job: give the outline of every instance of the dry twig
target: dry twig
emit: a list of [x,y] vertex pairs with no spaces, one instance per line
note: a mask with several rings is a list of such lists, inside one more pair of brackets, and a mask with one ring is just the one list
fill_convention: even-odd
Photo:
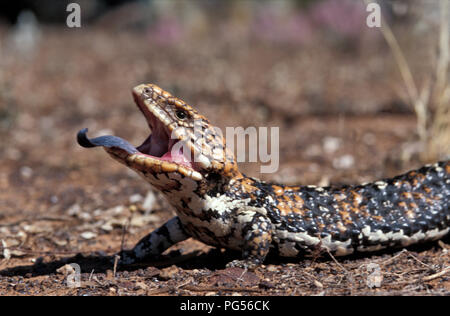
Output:
[[429,276],[424,277],[422,280],[424,281],[428,281],[433,280],[435,279],[443,276],[450,272],[450,267],[448,267],[439,272],[431,275]]

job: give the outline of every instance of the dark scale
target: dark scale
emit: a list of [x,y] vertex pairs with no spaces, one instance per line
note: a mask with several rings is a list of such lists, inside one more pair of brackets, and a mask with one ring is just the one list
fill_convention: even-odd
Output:
[[[323,188],[301,187],[296,191],[284,186],[276,184],[286,190],[285,194],[288,198],[278,196],[270,183],[259,183],[255,195],[259,198],[269,194],[275,202],[269,206],[268,215],[273,223],[277,224],[277,229],[295,233],[307,233],[312,236],[319,236],[323,238],[330,235],[333,240],[344,242],[351,238],[351,247],[380,245],[388,246],[397,242],[390,239],[382,241],[365,236],[361,237],[363,229],[369,227],[371,232],[380,231],[384,234],[393,234],[402,232],[405,236],[412,236],[420,232],[426,232],[437,228],[442,231],[449,226],[449,213],[450,185],[442,180],[449,175],[444,172],[438,172],[432,167],[424,167],[415,172],[376,182],[363,185],[334,188],[327,187]],[[277,207],[280,203],[287,201],[295,201],[295,194],[303,200],[301,214],[293,212],[284,215]],[[346,196],[341,200],[336,200],[335,196],[340,194]],[[251,205],[258,206],[265,205],[254,200]],[[441,163],[439,167],[444,168],[446,163]],[[340,213],[346,213],[346,219]]]

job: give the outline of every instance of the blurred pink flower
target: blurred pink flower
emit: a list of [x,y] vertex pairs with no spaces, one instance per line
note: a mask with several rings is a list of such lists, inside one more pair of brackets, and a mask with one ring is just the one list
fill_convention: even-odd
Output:
[[313,29],[310,21],[307,15],[302,12],[297,11],[292,14],[282,15],[278,14],[270,7],[264,7],[258,13],[252,26],[252,31],[256,36],[265,40],[277,42],[284,42],[307,43],[311,38]]
[[173,17],[169,16],[163,16],[158,19],[158,21],[150,27],[149,31],[149,35],[152,40],[162,44],[168,45],[176,43],[183,35],[183,30],[181,25],[177,19]]
[[331,30],[341,35],[351,37],[355,37],[361,34],[366,26],[365,22],[367,14],[364,5],[361,1],[347,0],[325,0],[312,7],[311,12],[311,16],[314,22],[318,27],[322,26]]

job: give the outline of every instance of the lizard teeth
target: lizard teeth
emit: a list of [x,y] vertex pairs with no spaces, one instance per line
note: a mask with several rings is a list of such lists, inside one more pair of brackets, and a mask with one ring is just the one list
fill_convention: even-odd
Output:
[[168,163],[169,162],[164,162],[161,164],[161,168],[163,172],[167,172],[168,173],[177,171],[178,167],[176,164]]
[[199,172],[195,171],[192,171],[191,178],[197,181],[203,180],[202,179],[203,177],[202,176]]
[[199,164],[202,168],[209,168],[211,165],[211,163],[209,159],[205,156],[201,154],[200,154],[196,156],[194,161]]

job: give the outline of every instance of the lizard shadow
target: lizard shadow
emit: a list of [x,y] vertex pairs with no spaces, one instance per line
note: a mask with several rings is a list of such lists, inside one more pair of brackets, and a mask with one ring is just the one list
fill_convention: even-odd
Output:
[[38,258],[34,264],[30,265],[24,265],[7,268],[0,270],[0,277],[11,277],[15,276],[34,277],[55,274],[57,269],[67,264],[75,263],[79,265],[82,273],[86,272],[90,272],[93,270],[96,272],[105,272],[109,269],[112,269],[111,259],[113,257],[101,255],[93,255],[85,256],[81,254],[77,254],[77,255],[47,262],[43,262],[42,258]]
[[[55,274],[59,268],[67,264],[77,264],[80,269],[80,273],[106,273],[114,270],[114,256],[99,254],[83,255],[81,253],[70,257],[66,257],[55,260],[44,262],[42,257],[37,259],[34,264],[11,267],[0,270],[0,277],[9,277],[20,276],[28,278],[42,276],[50,276]],[[116,271],[134,271],[144,269],[151,267],[158,268],[162,268],[175,265],[185,269],[204,268],[212,270],[223,269],[228,261],[239,254],[225,251],[226,255],[222,257],[222,252],[218,249],[212,249],[206,253],[197,251],[185,254],[181,254],[178,250],[171,251],[165,255],[160,256],[151,260],[144,260],[136,264],[124,265],[118,265]]]
[[[182,254],[177,250],[172,251],[153,260],[144,261],[136,264],[121,266],[117,266],[117,271],[134,271],[153,267],[156,268],[162,268],[175,265],[183,269],[196,269],[221,270],[226,268],[226,264],[231,261],[240,257],[239,252],[230,250],[221,250],[216,248],[212,248],[207,252],[194,252],[186,254]],[[11,277],[15,276],[32,277],[55,274],[57,269],[67,264],[75,263],[79,265],[81,273],[105,273],[114,269],[114,256],[95,254],[86,256],[78,253],[77,255],[47,262],[40,260],[31,265],[11,267],[0,270],[0,277]],[[300,264],[302,263],[306,264],[312,260],[319,262],[330,262],[333,258],[325,252],[315,258],[311,257],[302,256],[295,258],[289,258],[279,257],[273,253],[269,253],[265,263],[274,265],[292,263]],[[343,257],[334,258],[339,261],[363,259],[383,255],[394,255],[403,249],[401,248],[395,248],[393,249],[387,249],[369,253],[358,253]],[[420,244],[407,247],[407,251],[422,252],[427,250],[438,249],[437,242],[427,242],[429,243]],[[448,235],[441,240],[446,244],[450,243],[450,235]]]

